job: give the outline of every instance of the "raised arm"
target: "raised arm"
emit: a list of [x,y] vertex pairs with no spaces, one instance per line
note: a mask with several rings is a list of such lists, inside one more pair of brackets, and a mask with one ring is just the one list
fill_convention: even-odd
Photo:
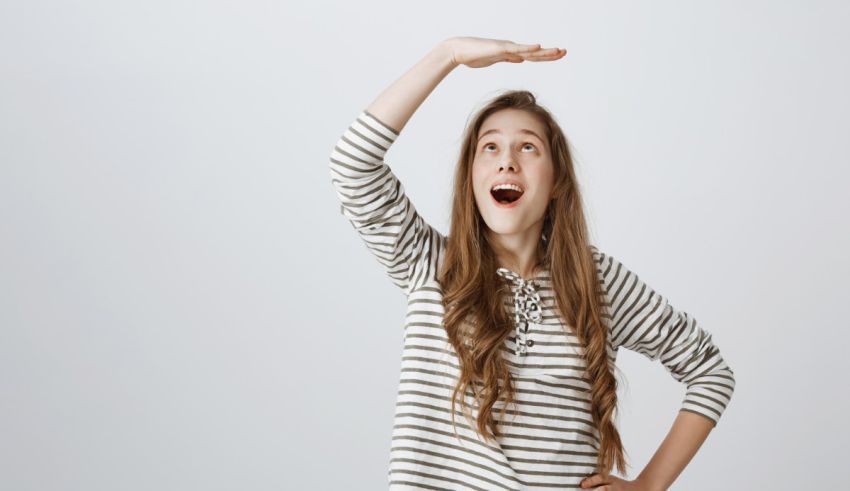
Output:
[[367,111],[399,132],[401,131],[415,111],[446,75],[461,64],[473,68],[483,68],[498,62],[549,61],[563,57],[567,50],[556,48],[541,49],[540,44],[518,44],[508,40],[501,40],[462,36],[445,39],[440,42],[421,60],[385,90],[367,107]]
[[336,143],[330,158],[331,179],[341,204],[340,211],[350,222],[393,281],[407,295],[436,271],[441,242],[446,239],[421,217],[405,194],[403,186],[383,159],[414,112],[447,74],[461,64],[472,67],[483,67],[499,61],[542,61],[562,56],[561,51],[540,50],[538,45],[521,45],[508,41],[463,37],[442,40],[411,68],[387,88],[356,117]]
[[384,267],[392,282],[406,294],[436,270],[437,253],[443,237],[421,217],[407,196],[401,183],[384,160],[385,155],[415,111],[433,89],[455,66],[451,51],[445,42],[441,42],[359,114],[337,142],[330,157],[331,178],[341,204],[340,211],[349,221],[364,241],[368,249]]
[[365,110],[394,129],[399,134],[414,113],[434,89],[457,65],[454,59],[450,40],[443,40],[433,48],[411,68],[382,92]]

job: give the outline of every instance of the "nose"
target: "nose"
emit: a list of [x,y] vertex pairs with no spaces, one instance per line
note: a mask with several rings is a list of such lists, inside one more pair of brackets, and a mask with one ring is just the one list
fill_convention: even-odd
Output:
[[507,168],[511,169],[514,172],[516,172],[516,165],[511,163],[501,163],[499,166],[499,172],[503,171]]

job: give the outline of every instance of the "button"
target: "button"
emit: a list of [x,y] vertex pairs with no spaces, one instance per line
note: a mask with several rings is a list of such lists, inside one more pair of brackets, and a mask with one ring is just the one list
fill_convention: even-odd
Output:
[[532,340],[528,340],[526,344],[528,347],[532,347],[534,345],[534,341]]

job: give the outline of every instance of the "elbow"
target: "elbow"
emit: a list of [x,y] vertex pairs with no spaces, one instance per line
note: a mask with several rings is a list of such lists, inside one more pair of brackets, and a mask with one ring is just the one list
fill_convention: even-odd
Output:
[[722,403],[720,409],[719,407],[721,413],[725,412],[731,401],[735,390],[736,383],[734,371],[729,366],[724,366],[723,370],[718,375],[720,381],[719,385],[715,386],[718,390],[718,395],[717,399]]
[[713,368],[690,380],[687,384],[687,394],[685,400],[685,408],[696,412],[700,412],[714,420],[718,421],[726,410],[730,403],[735,389],[736,382],[734,371],[721,361]]
[[734,393],[736,381],[735,380],[735,376],[734,371],[730,368],[727,367],[728,371],[729,383],[729,398],[731,401],[731,398]]

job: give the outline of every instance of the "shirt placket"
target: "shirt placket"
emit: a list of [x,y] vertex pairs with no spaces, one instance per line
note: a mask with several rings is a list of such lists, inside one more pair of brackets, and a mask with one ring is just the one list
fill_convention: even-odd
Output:
[[500,275],[511,281],[511,288],[514,294],[514,312],[516,332],[515,337],[515,353],[519,358],[527,355],[529,346],[534,342],[529,343],[529,327],[531,323],[540,323],[542,318],[542,303],[540,299],[536,283],[532,280],[527,281],[511,271],[501,267],[498,271]]

